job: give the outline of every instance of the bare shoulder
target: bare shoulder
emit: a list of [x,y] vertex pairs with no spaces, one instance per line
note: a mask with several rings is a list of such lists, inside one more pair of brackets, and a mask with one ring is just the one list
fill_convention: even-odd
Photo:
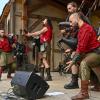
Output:
[[43,27],[43,30],[48,30],[48,28],[47,27]]
[[47,27],[43,27],[42,30],[44,32],[48,31],[48,28]]

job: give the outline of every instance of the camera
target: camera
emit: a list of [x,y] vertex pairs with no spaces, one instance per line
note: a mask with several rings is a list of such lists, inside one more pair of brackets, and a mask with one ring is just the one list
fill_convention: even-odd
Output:
[[65,30],[67,31],[65,32],[70,32],[71,31],[71,27],[69,22],[60,22],[58,25],[60,30],[66,29]]
[[66,43],[64,44],[68,45],[69,48],[73,50],[76,50],[78,40],[77,42],[77,38],[70,37],[68,38],[62,37],[57,43],[57,44],[60,48],[61,46],[62,48],[61,43]]
[[60,62],[59,63],[58,67],[58,71],[60,75],[67,74],[66,69],[66,67],[69,65],[65,63],[68,62],[72,60],[71,55],[72,54],[71,51],[69,53],[65,53],[64,56],[64,60]]
[[[59,40],[58,41],[57,43],[58,47],[61,47],[61,43],[63,43],[69,46],[69,48],[73,49],[71,50],[76,50],[77,44],[77,38],[78,26],[71,27],[70,22],[61,22],[57,25],[59,25],[59,29],[61,30],[65,29],[67,35],[68,32],[67,38],[63,33],[63,37]],[[62,50],[62,49],[61,48],[61,50]]]

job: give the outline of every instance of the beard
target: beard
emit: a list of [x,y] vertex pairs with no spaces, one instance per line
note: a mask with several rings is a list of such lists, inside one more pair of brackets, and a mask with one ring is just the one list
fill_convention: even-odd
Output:
[[75,21],[71,27],[72,32],[73,31],[77,31],[79,28],[77,21],[76,23]]
[[73,27],[78,27],[78,22],[74,22]]
[[72,30],[73,28],[74,30],[79,29],[78,23],[76,22],[74,22],[72,26]]

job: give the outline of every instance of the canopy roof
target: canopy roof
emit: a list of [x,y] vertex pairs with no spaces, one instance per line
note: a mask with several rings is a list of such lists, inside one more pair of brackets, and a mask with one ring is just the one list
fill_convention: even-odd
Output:
[[[79,5],[82,5],[80,4],[84,1],[84,5],[82,9],[83,12],[86,13],[88,12],[89,8],[93,7],[92,8],[92,10],[100,9],[100,0],[73,0],[75,2]],[[53,4],[53,2],[58,4],[65,8],[66,8],[67,3],[71,2],[71,0],[41,0],[36,0],[36,4],[39,4],[37,3],[41,2],[40,5],[41,7],[44,3],[44,2],[48,3],[50,1],[51,2],[52,1]],[[7,16],[10,10],[10,8],[11,0],[9,0],[9,1],[5,6],[3,10],[2,14],[0,18],[0,23],[2,19]],[[32,11],[33,7],[35,8],[36,7],[37,8],[39,6],[35,5],[37,6],[33,6],[32,4],[36,5],[35,4],[34,0],[26,0],[27,3],[29,7],[28,6],[29,11]],[[94,7],[93,5],[94,3]]]

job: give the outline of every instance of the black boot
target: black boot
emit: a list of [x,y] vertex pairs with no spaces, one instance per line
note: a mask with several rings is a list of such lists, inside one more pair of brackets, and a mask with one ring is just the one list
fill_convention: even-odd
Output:
[[9,64],[8,66],[7,64],[8,70],[7,78],[12,78],[11,73],[12,75],[12,64]]
[[40,70],[40,75],[44,80],[44,67],[41,67]]
[[52,81],[52,78],[50,72],[50,68],[46,68],[47,76],[45,80],[48,81]]
[[64,87],[66,89],[74,89],[79,88],[78,81],[78,74],[72,74],[72,79],[70,83],[69,84],[65,84]]

